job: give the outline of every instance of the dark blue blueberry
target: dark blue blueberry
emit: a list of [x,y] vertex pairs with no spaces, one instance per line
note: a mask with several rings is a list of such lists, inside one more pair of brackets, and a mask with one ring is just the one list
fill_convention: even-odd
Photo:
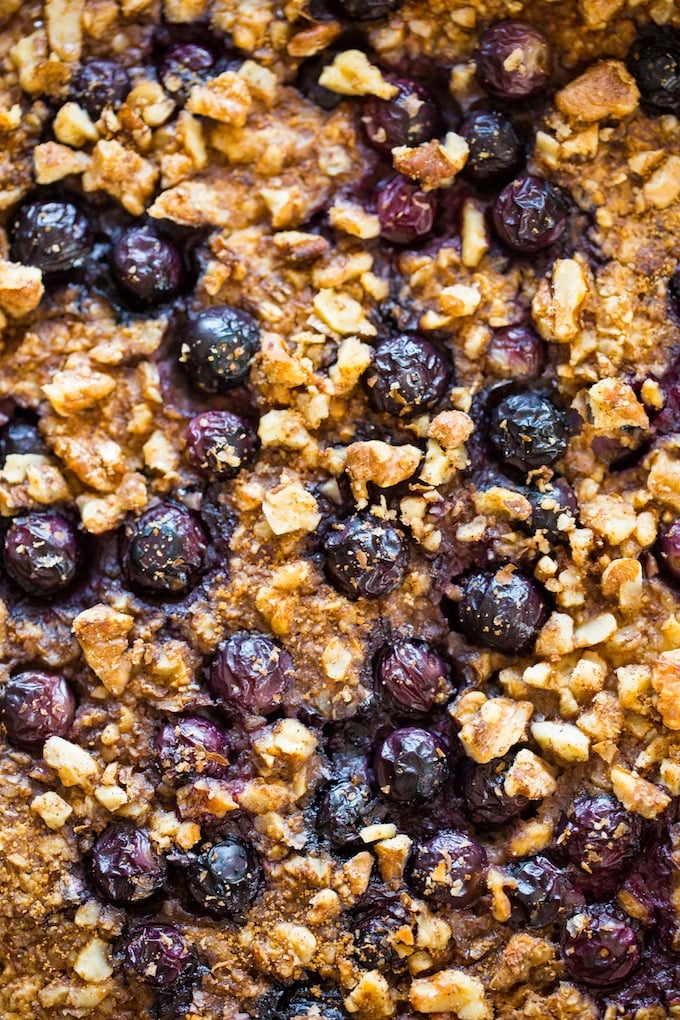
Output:
[[391,592],[401,584],[408,567],[409,553],[407,540],[401,529],[389,521],[384,521],[367,513],[358,513],[335,524],[326,535],[324,549],[325,566],[328,577],[337,589],[352,598],[379,598]]
[[517,817],[530,803],[526,797],[508,795],[504,787],[505,775],[512,761],[511,755],[483,764],[479,764],[466,757],[462,758],[458,765],[455,779],[457,792],[461,798],[463,810],[468,818],[476,825],[485,826],[502,825]]
[[232,635],[221,645],[211,663],[208,676],[210,689],[219,702],[221,708],[229,715],[236,718],[246,715],[268,715],[280,708],[294,681],[294,669],[290,654],[268,636],[254,631],[243,631]]
[[566,913],[570,913],[584,906],[585,900],[583,896],[574,886],[565,872],[543,856],[537,856],[509,866],[506,870],[513,883],[504,886],[513,908],[512,920],[520,927],[540,928],[553,923]]
[[381,341],[375,349],[372,362],[364,376],[364,384],[371,403],[375,409],[398,417],[412,417],[434,409],[442,402],[453,379],[452,367],[443,355],[427,340],[414,333],[405,333],[393,336]]
[[523,254],[532,254],[551,246],[564,234],[567,224],[567,209],[564,193],[552,184],[536,176],[526,175],[509,183],[497,197],[492,209],[493,223],[498,237],[513,250]]
[[567,974],[572,980],[589,988],[600,989],[611,988],[621,983],[633,973],[640,964],[642,947],[640,939],[629,919],[624,920],[614,907],[607,905],[597,905],[584,908],[570,917],[565,924],[560,944],[561,952]]
[[384,809],[373,795],[364,776],[356,776],[351,778],[332,783],[322,792],[317,817],[317,823],[320,831],[326,835],[332,845],[339,848],[360,843],[360,829],[378,822],[384,817]]
[[33,421],[29,421],[22,418],[16,418],[7,423],[0,433],[0,464],[4,464],[7,457],[11,455],[18,455],[35,454],[44,455],[48,452],[46,446],[37,426]]
[[511,120],[502,114],[484,110],[479,110],[468,114],[461,123],[458,133],[467,141],[470,150],[464,170],[464,176],[474,182],[481,184],[506,179],[516,172],[523,160],[523,147]]
[[179,595],[186,593],[199,580],[207,550],[206,537],[201,527],[185,508],[173,503],[158,503],[125,524],[121,545],[121,566],[128,581],[132,586],[152,594]]
[[532,328],[524,323],[494,330],[486,350],[486,369],[497,378],[517,380],[531,380],[540,375],[545,363],[545,346],[542,340]]
[[563,478],[555,478],[543,491],[536,489],[529,489],[524,493],[532,507],[532,514],[527,524],[532,532],[540,532],[552,542],[566,542],[576,519],[578,507],[575,493]]
[[628,66],[636,80],[645,108],[655,114],[680,112],[680,32],[667,27],[658,29],[655,33],[642,36],[635,41],[628,55]]
[[244,419],[228,411],[212,410],[200,414],[193,418],[188,426],[186,434],[187,452],[190,463],[204,476],[211,479],[224,480],[235,477],[241,468],[252,460],[257,450],[258,442],[256,434]]
[[324,988],[317,982],[308,985],[295,987],[284,993],[271,1020],[348,1020],[348,1015],[344,1008],[342,995],[338,989],[330,988]]
[[551,465],[565,454],[569,434],[565,415],[546,397],[531,390],[512,394],[499,402],[492,410],[489,418],[488,437],[496,455],[503,464],[508,464],[525,473],[542,467]]
[[73,202],[62,200],[34,200],[23,205],[10,226],[10,256],[13,261],[38,268],[48,275],[59,274],[82,267],[91,250],[93,241],[87,217]]
[[639,855],[642,830],[642,818],[627,811],[618,800],[607,794],[581,795],[575,799],[561,819],[558,831],[557,844],[564,848],[570,861],[580,869],[583,881],[595,889],[610,881],[618,885],[621,876]]
[[124,292],[141,306],[151,306],[170,299],[179,292],[184,281],[184,268],[180,252],[174,243],[156,231],[150,224],[134,226],[123,232],[113,247],[111,264],[114,277]]
[[67,681],[58,675],[32,670],[10,677],[5,686],[2,708],[2,716],[8,740],[11,744],[29,751],[39,751],[46,740],[51,736],[67,737],[75,716],[75,699]]
[[413,727],[408,727],[394,731],[381,742],[375,754],[374,767],[376,781],[382,793],[391,800],[401,803],[418,803],[432,799],[442,786],[448,774],[446,750],[440,737],[430,731]]
[[68,519],[55,512],[33,513],[15,518],[5,534],[3,546],[5,568],[10,577],[27,593],[38,596],[50,596],[66,588],[75,579],[80,561],[80,554],[76,529]]
[[668,289],[668,293],[671,301],[674,306],[677,315],[680,316],[680,265],[679,265],[669,279]]
[[373,670],[376,684],[390,706],[399,711],[407,713],[425,714],[431,710],[437,700],[449,689],[450,667],[439,653],[427,642],[403,639],[383,646],[376,655]]
[[195,43],[188,42],[177,44],[166,50],[161,58],[159,66],[159,76],[165,90],[183,105],[189,97],[192,87],[205,81],[216,62],[215,54],[209,49]]
[[195,968],[196,963],[194,955],[181,933],[176,927],[166,924],[148,923],[139,926],[128,936],[123,949],[123,957],[125,970],[139,981],[158,989],[165,989],[172,986],[181,978],[186,978]]
[[462,582],[463,595],[458,607],[458,617],[461,630],[472,642],[511,654],[520,654],[529,648],[548,615],[545,595],[537,583],[512,567],[504,567],[495,573],[483,572],[470,575]]
[[479,899],[485,890],[485,882],[488,865],[487,853],[481,843],[463,832],[447,829],[418,847],[411,863],[408,882],[417,894],[441,907],[459,909],[469,906]]
[[354,951],[359,964],[362,968],[383,970],[387,968],[394,972],[403,968],[405,961],[401,959],[397,950],[395,936],[398,932],[411,927],[412,919],[407,909],[396,898],[380,897],[379,892],[366,910],[360,901],[352,929],[354,941]]
[[661,534],[658,541],[658,554],[659,562],[664,572],[674,580],[680,580],[680,519],[676,518]]
[[230,306],[213,306],[205,309],[193,318],[189,319],[179,332],[180,361],[185,367],[191,380],[198,388],[210,393],[225,392],[243,382],[247,377],[251,363],[259,347],[260,331],[258,324],[248,313]]
[[422,240],[432,232],[438,207],[438,199],[435,191],[424,192],[415,183],[400,175],[396,175],[383,181],[376,187],[374,195],[375,210],[381,225],[381,236],[387,241],[394,244],[409,244]]
[[103,58],[95,58],[81,65],[75,72],[71,81],[70,92],[71,99],[86,109],[93,119],[97,121],[106,105],[116,109],[123,102],[131,88],[130,78],[126,69],[114,61]]
[[104,899],[116,904],[125,905],[146,900],[163,887],[165,879],[165,866],[154,850],[146,832],[128,823],[115,823],[106,828],[94,845],[91,859],[93,880],[97,889]]
[[371,21],[384,18],[402,6],[403,0],[333,0],[341,16],[349,20],[358,21]]
[[252,849],[237,839],[227,838],[202,851],[190,865],[188,873],[188,886],[195,900],[208,912],[217,916],[241,920],[248,911],[260,887],[262,876],[260,865]]
[[166,776],[179,783],[184,783],[197,776],[206,776],[220,778],[225,775],[228,766],[229,744],[227,734],[213,722],[199,716],[187,716],[178,718],[163,725],[157,733],[154,744],[161,767]]
[[522,21],[507,20],[495,23],[482,34],[475,57],[477,77],[482,85],[492,94],[503,99],[523,99],[541,90],[548,82],[551,70],[551,56],[547,39],[539,29]]
[[389,100],[372,96],[363,102],[362,122],[370,143],[377,150],[388,155],[395,146],[417,146],[435,137],[440,133],[442,125],[438,109],[433,97],[423,85],[413,80],[387,76],[390,83],[398,88],[398,93]]

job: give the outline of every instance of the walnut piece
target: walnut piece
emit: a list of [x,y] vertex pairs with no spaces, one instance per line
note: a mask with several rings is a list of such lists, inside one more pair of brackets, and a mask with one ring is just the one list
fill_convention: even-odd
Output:
[[541,800],[555,792],[556,784],[554,775],[550,767],[538,756],[528,749],[522,749],[517,754],[512,764],[506,772],[504,778],[504,790],[509,797],[522,796],[535,800]]
[[469,437],[474,430],[474,424],[467,413],[454,410],[441,412],[433,419],[428,427],[428,436],[438,442],[445,450],[454,449],[461,446]]
[[321,518],[314,496],[299,481],[283,481],[269,491],[261,504],[264,516],[275,535],[282,535],[300,531],[313,533],[317,528]]
[[72,807],[60,796],[55,792],[49,791],[35,797],[31,803],[31,810],[40,816],[48,828],[55,831],[61,829],[73,812]]
[[202,84],[195,85],[191,90],[186,106],[189,111],[235,127],[243,127],[246,123],[252,104],[250,91],[246,83],[238,73],[231,71],[226,72]]
[[91,165],[82,177],[83,187],[86,192],[102,190],[119,201],[130,214],[138,216],[144,212],[146,204],[153,193],[159,173],[158,169],[148,160],[115,140],[100,140],[94,147]]
[[41,269],[0,259],[0,309],[12,318],[18,318],[37,308],[42,298],[44,291]]
[[465,139],[453,132],[449,132],[442,143],[434,139],[412,148],[405,146],[396,147],[392,150],[393,164],[396,170],[419,183],[424,192],[449,187],[456,176],[465,165],[469,154],[469,147]]
[[365,506],[367,502],[367,483],[371,482],[380,488],[388,488],[408,479],[413,475],[421,461],[422,453],[417,447],[408,444],[395,446],[379,440],[370,440],[349,444],[346,453],[346,461],[347,471],[351,480],[352,491],[359,506]]
[[533,703],[526,701],[515,701],[508,698],[499,697],[486,700],[472,716],[467,715],[459,735],[467,755],[477,762],[484,763],[503,756],[513,746],[525,737],[528,722],[534,710]]
[[35,147],[33,152],[34,172],[37,184],[51,184],[72,174],[82,174],[88,169],[91,160],[88,154],[75,151],[67,146],[55,142],[49,141]]
[[100,772],[100,768],[94,757],[87,751],[78,745],[57,736],[51,736],[46,741],[43,750],[43,757],[46,764],[56,771],[62,784],[67,787],[77,786],[87,790],[91,788],[93,780],[98,779]]
[[90,667],[110,693],[116,696],[122,693],[129,682],[132,668],[130,652],[128,646],[128,636],[135,620],[130,615],[119,612],[107,605],[99,604],[86,609],[76,616],[73,622],[73,630],[86,660]]
[[653,665],[651,679],[652,686],[657,695],[656,706],[663,720],[664,725],[672,730],[680,730],[680,649],[674,649],[660,653]]
[[393,98],[399,91],[397,86],[390,84],[375,65],[371,64],[365,54],[359,50],[348,50],[337,54],[332,63],[326,66],[319,77],[319,84],[333,92],[343,95],[352,96],[374,95],[383,99]]
[[633,772],[618,765],[611,768],[610,776],[614,793],[627,809],[649,819],[653,818],[660,814],[671,803],[671,797],[656,786]]
[[582,74],[570,82],[556,94],[555,101],[558,109],[568,117],[588,123],[608,119],[618,120],[633,112],[637,107],[640,96],[635,80],[620,60],[603,60],[591,66]]
[[490,1020],[493,1015],[491,1007],[485,995],[483,984],[480,980],[461,971],[452,968],[436,973],[429,977],[415,979],[411,984],[409,991],[409,1002],[418,1012],[427,1013],[453,1012],[459,1020]]

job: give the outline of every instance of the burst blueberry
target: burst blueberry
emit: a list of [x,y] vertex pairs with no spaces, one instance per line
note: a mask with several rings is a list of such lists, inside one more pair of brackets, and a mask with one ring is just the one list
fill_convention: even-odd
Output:
[[631,864],[639,853],[642,830],[642,820],[640,816],[627,811],[619,801],[607,794],[581,795],[570,805],[560,822],[557,842],[565,850],[570,861],[584,873],[583,879],[598,882],[609,879],[617,879]]
[[373,670],[376,684],[391,708],[406,713],[425,714],[431,710],[437,700],[448,690],[451,669],[444,659],[432,646],[425,642],[404,639],[387,644],[376,653]]
[[179,930],[172,925],[156,923],[145,923],[134,929],[125,941],[123,949],[123,964],[127,972],[138,980],[156,989],[169,989],[181,978],[186,978],[195,969],[196,961],[191,949]]
[[413,80],[387,76],[387,80],[398,90],[396,95],[387,100],[372,96],[363,103],[362,122],[370,143],[377,150],[388,155],[394,147],[401,146],[415,147],[435,137],[441,131],[441,119],[433,97],[423,85]]
[[381,226],[381,236],[390,243],[402,245],[411,244],[424,239],[432,232],[438,207],[436,191],[424,192],[413,182],[402,176],[397,175],[383,181],[376,187],[374,195],[375,210]]
[[398,417],[411,417],[436,408],[443,400],[452,381],[452,368],[444,355],[427,340],[414,333],[403,333],[384,339],[376,346],[371,364],[364,376],[363,381],[371,403],[375,409]]
[[129,228],[123,232],[113,247],[111,262],[113,274],[125,294],[138,304],[145,307],[156,305],[177,295],[184,281],[184,268],[181,255],[176,245],[147,223]]
[[159,77],[166,91],[182,105],[186,102],[193,87],[205,81],[216,62],[215,54],[209,48],[190,42],[172,45],[163,53],[159,65]]
[[225,776],[228,767],[229,743],[227,735],[216,723],[199,716],[185,716],[164,724],[156,734],[154,745],[162,770],[167,777],[179,783],[185,783],[198,776],[221,778]]
[[126,905],[146,900],[163,887],[165,880],[165,864],[154,850],[147,833],[129,823],[112,823],[100,836],[93,847],[91,861],[94,884],[104,899],[115,904]]
[[474,824],[486,827],[502,825],[514,819],[531,804],[525,796],[508,794],[504,785],[507,772],[513,760],[509,755],[483,764],[477,763],[466,757],[462,758],[456,770],[455,785],[462,802],[463,811]]
[[489,440],[501,463],[510,465],[524,473],[551,465],[565,453],[569,436],[566,417],[547,397],[531,390],[512,394],[499,402],[493,409],[489,417],[488,434]]
[[208,676],[209,685],[221,708],[231,717],[239,717],[243,715],[269,715],[281,707],[294,681],[293,661],[288,651],[266,635],[253,631],[241,631],[231,636],[221,645],[211,663]]
[[680,519],[676,518],[661,534],[658,541],[658,554],[659,562],[664,572],[674,580],[680,580]]
[[482,34],[475,60],[477,77],[483,86],[491,93],[499,98],[513,100],[526,98],[541,90],[549,80],[551,68],[551,57],[548,42],[543,33],[533,25],[520,21],[507,20],[495,23]]
[[585,898],[575,887],[565,872],[545,857],[538,856],[510,865],[506,870],[512,882],[504,887],[512,905],[512,920],[520,927],[541,928],[553,923],[567,912],[570,913],[585,906]]
[[198,415],[191,420],[187,428],[186,436],[187,452],[190,463],[204,476],[211,479],[224,480],[235,477],[243,466],[252,461],[258,446],[257,436],[252,428],[243,418],[229,411],[211,410]]
[[193,318],[189,319],[179,331],[180,360],[192,381],[198,388],[210,393],[226,392],[245,381],[252,361],[259,347],[260,329],[255,319],[243,310],[224,305],[206,308]]
[[531,488],[526,490],[525,495],[532,508],[531,517],[527,523],[530,530],[535,533],[540,533],[552,542],[566,542],[575,525],[578,509],[577,499],[573,490],[564,478],[554,478],[550,484],[538,489]]
[[329,784],[322,793],[317,816],[317,823],[320,831],[326,835],[332,845],[339,848],[354,845],[361,842],[360,832],[364,827],[379,822],[384,815],[384,810],[373,795],[364,776],[357,776]]
[[402,6],[403,0],[335,0],[335,4],[341,16],[354,21],[371,21],[387,17]]
[[130,584],[150,594],[179,596],[187,592],[198,580],[202,571],[207,550],[206,536],[200,525],[185,508],[173,503],[158,503],[125,524],[121,544],[121,566]]
[[8,456],[34,454],[44,455],[48,452],[45,443],[35,422],[19,417],[9,421],[5,427],[0,431],[0,464],[3,464]]
[[226,838],[203,850],[190,864],[187,878],[190,891],[196,902],[213,915],[241,920],[247,912],[259,889],[261,881],[261,868],[253,850],[246,844],[238,839]]
[[394,731],[381,742],[376,751],[374,766],[376,781],[382,793],[391,800],[402,803],[419,803],[432,799],[439,790],[447,777],[448,771],[445,746],[439,736],[427,730],[414,727],[408,727]]
[[50,736],[67,737],[74,720],[76,704],[73,693],[68,683],[62,676],[35,670],[29,670],[11,677],[5,685],[2,706],[2,717],[9,742],[13,745],[33,752],[41,750],[44,743]]
[[325,537],[324,554],[326,573],[336,588],[351,598],[378,598],[388,594],[400,585],[408,568],[409,554],[407,540],[402,530],[396,525],[367,513],[358,513],[339,522],[330,529]]
[[620,984],[636,970],[641,961],[642,947],[640,939],[630,919],[625,919],[610,905],[596,905],[584,908],[573,915],[566,922],[560,943],[561,953],[568,976],[578,983],[594,989],[608,989]]
[[48,277],[82,268],[92,248],[92,235],[87,217],[75,203],[64,200],[34,200],[23,205],[10,225],[10,256],[13,261],[39,268]]
[[567,224],[567,205],[564,193],[554,185],[543,179],[530,175],[525,175],[509,183],[496,198],[492,212],[493,223],[497,236],[513,250],[522,254],[533,254],[549,247],[559,240],[565,232]]
[[486,850],[479,841],[462,832],[451,830],[445,830],[417,848],[409,873],[409,883],[416,893],[440,907],[458,909],[470,906],[484,893],[488,861]]
[[461,123],[458,133],[467,141],[469,148],[468,158],[464,170],[464,176],[479,184],[506,180],[516,172],[522,161],[523,151],[521,142],[512,122],[508,117],[494,111],[480,110],[468,114]]
[[5,568],[10,577],[28,594],[47,597],[64,590],[72,583],[77,574],[80,563],[80,551],[76,529],[68,519],[55,512],[23,514],[13,520],[4,537],[3,547]]
[[92,119],[97,121],[106,106],[116,109],[121,105],[130,91],[131,83],[127,70],[117,62],[103,58],[95,58],[84,63],[76,70],[71,81],[70,92],[72,100],[86,109]]
[[546,597],[538,584],[512,566],[507,566],[495,572],[481,572],[470,575],[462,582],[462,597],[458,607],[458,619],[461,630],[472,642],[511,654],[520,654],[529,648],[548,615]]

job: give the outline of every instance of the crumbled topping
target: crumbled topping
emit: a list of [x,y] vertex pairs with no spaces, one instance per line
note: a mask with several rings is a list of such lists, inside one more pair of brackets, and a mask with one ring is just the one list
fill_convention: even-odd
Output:
[[485,700],[470,714],[469,703],[473,695],[463,695],[457,704],[451,711],[455,718],[463,722],[459,735],[466,753],[477,762],[484,763],[503,756],[514,745],[518,743],[525,737],[528,722],[535,708],[531,702],[514,700],[501,697]]

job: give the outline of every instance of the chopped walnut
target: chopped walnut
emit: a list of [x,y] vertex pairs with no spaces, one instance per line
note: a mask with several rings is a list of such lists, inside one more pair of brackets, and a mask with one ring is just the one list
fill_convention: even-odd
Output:
[[336,55],[332,63],[326,66],[319,77],[319,85],[341,95],[356,96],[374,95],[384,99],[393,98],[399,91],[397,86],[390,84],[375,65],[371,64],[365,54],[359,50],[347,50]]
[[526,735],[527,724],[534,710],[533,703],[525,701],[516,701],[502,697],[487,699],[470,718],[469,714],[463,723],[459,736],[467,755],[477,762],[484,763],[503,756],[514,745],[521,741]]
[[72,807],[60,796],[55,792],[49,791],[33,798],[30,809],[40,816],[48,828],[56,831],[63,827],[73,812]]
[[100,773],[100,768],[95,758],[87,751],[76,744],[57,736],[51,736],[46,741],[43,750],[43,757],[46,764],[56,771],[62,784],[67,787],[77,786],[87,790],[91,789],[93,780],[97,779]]
[[85,0],[47,0],[44,6],[47,35],[50,48],[60,59],[66,62],[74,62],[80,59],[82,44],[82,17],[85,4]]
[[680,730],[680,650],[674,649],[660,653],[656,659],[652,669],[651,681],[653,689],[656,693],[656,706],[663,720],[664,725],[673,730]]
[[620,379],[608,378],[599,381],[590,387],[587,394],[587,399],[593,427],[599,435],[617,436],[620,430],[649,428],[649,420],[644,408],[637,398],[631,386]]
[[680,156],[669,155],[665,161],[651,176],[645,183],[642,190],[645,198],[648,203],[658,209],[666,209],[680,196]]
[[96,983],[106,981],[113,973],[113,967],[111,961],[111,950],[107,943],[98,937],[93,937],[79,953],[73,965],[74,970],[85,982]]
[[538,756],[528,749],[522,749],[517,754],[513,762],[506,772],[504,778],[504,790],[509,797],[523,796],[533,800],[540,800],[554,793],[557,785],[552,769]]
[[54,134],[58,141],[74,148],[79,148],[91,142],[96,142],[99,138],[99,133],[86,110],[74,102],[67,102],[59,109],[53,123]]
[[552,756],[560,763],[569,763],[587,761],[590,755],[590,739],[577,727],[569,723],[550,721],[546,720],[533,723],[531,727],[531,734],[543,751]]
[[580,313],[589,292],[588,282],[583,267],[577,259],[557,259],[553,265],[551,281],[544,279],[540,284],[532,303],[533,320],[544,339],[561,343],[568,343],[576,338],[580,329]]
[[622,497],[615,493],[600,495],[589,501],[583,500],[580,504],[580,515],[582,522],[611,544],[615,546],[620,544],[632,535],[636,528],[637,520],[635,511]]
[[511,520],[528,520],[532,512],[531,504],[521,493],[499,486],[491,486],[491,487],[475,493],[473,498],[475,507],[478,513]]
[[128,646],[128,636],[134,622],[133,618],[127,614],[119,612],[107,605],[101,604],[90,607],[76,616],[73,622],[73,629],[87,663],[109,692],[115,696],[120,695],[130,681],[132,667],[131,656]]
[[474,430],[474,424],[469,416],[465,412],[455,411],[443,411],[433,418],[428,427],[428,436],[434,439],[446,450],[458,448],[468,439]]
[[294,262],[302,262],[317,258],[328,250],[330,246],[329,241],[319,235],[290,230],[292,231],[280,231],[275,234],[272,239],[275,246],[287,258]]
[[406,834],[397,834],[389,838],[383,839],[374,846],[375,851],[382,880],[388,883],[397,883],[401,880],[411,852],[412,842]]
[[623,713],[616,695],[607,691],[601,691],[595,695],[589,710],[578,717],[577,722],[578,727],[595,742],[608,740],[617,741],[620,735],[623,725]]
[[158,177],[158,169],[148,160],[115,140],[100,140],[94,147],[91,165],[82,177],[83,187],[86,192],[102,190],[119,201],[130,214],[140,216],[145,210],[145,206],[153,193]]
[[329,211],[329,220],[335,228],[351,236],[363,239],[370,239],[380,236],[381,230],[380,220],[377,215],[369,213],[359,204],[337,197]]
[[484,211],[475,199],[466,199],[463,205],[462,214],[461,236],[462,240],[461,258],[463,265],[469,268],[476,268],[479,264],[490,246]]
[[352,490],[359,506],[366,506],[368,493],[367,483],[371,482],[380,488],[388,488],[408,479],[414,474],[422,458],[422,453],[417,447],[409,445],[394,446],[379,440],[351,443],[347,448],[346,469],[351,480]]
[[275,535],[284,535],[298,531],[315,532],[321,519],[315,497],[299,481],[283,480],[280,484],[269,490],[262,503],[262,508],[264,516]]
[[0,310],[13,318],[18,318],[37,308],[44,294],[41,272],[38,268],[0,259]]
[[50,383],[43,386],[43,391],[57,413],[63,416],[70,416],[94,405],[113,392],[116,387],[116,380],[110,375],[94,370],[87,358],[77,355],[68,359],[64,370],[55,372]]
[[608,119],[618,120],[634,112],[638,105],[640,94],[634,79],[620,60],[604,60],[593,65],[557,92],[555,100],[558,109],[567,116],[585,122],[593,122]]
[[252,104],[251,94],[247,84],[237,72],[227,71],[203,84],[194,85],[185,108],[189,111],[235,127],[243,127],[246,123]]
[[418,1012],[427,1013],[453,1012],[461,1020],[491,1020],[493,1014],[491,1006],[486,997],[483,984],[479,979],[460,970],[446,969],[429,977],[413,979],[409,991],[409,1002]]
[[647,483],[649,491],[653,498],[663,505],[667,506],[680,513],[680,460],[673,459],[666,450],[661,449],[654,455],[651,469],[648,476]]
[[603,572],[601,580],[602,593],[607,596],[615,596],[622,611],[632,612],[640,605],[643,589],[643,579],[642,568],[639,560],[625,557],[612,561]]
[[450,131],[442,143],[434,139],[413,148],[406,146],[395,147],[392,151],[393,163],[396,170],[419,183],[424,192],[449,187],[467,161],[469,150],[467,142],[460,136]]
[[35,179],[38,184],[50,184],[73,174],[77,175],[82,174],[88,169],[91,161],[90,156],[84,153],[75,151],[67,146],[49,141],[35,147],[33,154]]
[[331,21],[322,23],[316,23],[310,27],[296,33],[289,41],[287,45],[288,52],[291,56],[304,58],[312,56],[323,51],[342,31],[341,24]]
[[666,793],[634,772],[619,766],[615,766],[611,768],[610,776],[614,793],[627,809],[649,819],[654,818],[666,809],[672,798]]
[[338,348],[336,362],[329,368],[329,377],[333,387],[333,391],[337,396],[348,395],[355,388],[364,371],[371,363],[372,355],[371,348],[357,338],[351,336],[342,341]]
[[345,1007],[349,1013],[363,1012],[375,1018],[392,1016],[396,1010],[393,994],[385,977],[377,969],[363,974],[358,983],[344,1001]]
[[479,306],[481,301],[481,296],[478,286],[474,284],[455,284],[440,290],[438,298],[443,314],[452,319],[462,318],[473,314]]
[[293,771],[302,767],[315,752],[318,740],[303,724],[294,719],[284,719],[270,726],[266,727],[253,742],[253,749],[263,763],[263,774],[269,774],[280,762]]
[[329,288],[323,288],[315,296],[313,302],[314,310],[323,323],[342,336],[354,335],[367,336],[375,336],[377,332],[376,328],[369,322],[361,305],[354,299],[345,293]]

